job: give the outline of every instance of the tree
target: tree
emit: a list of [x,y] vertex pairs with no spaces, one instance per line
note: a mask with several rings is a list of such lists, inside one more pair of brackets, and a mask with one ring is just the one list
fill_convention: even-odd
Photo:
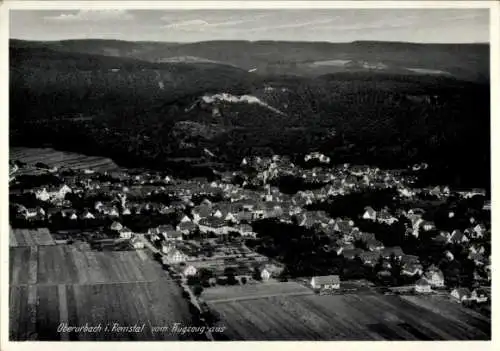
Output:
[[235,276],[236,275],[236,271],[235,269],[231,267],[227,267],[226,269],[225,267],[224,273],[227,278],[227,284],[232,285],[238,284]]
[[191,286],[201,285],[200,284],[200,279],[196,276],[189,276],[187,279],[187,284]]
[[202,293],[204,290],[202,286],[198,284],[193,287],[193,293],[196,297],[200,297]]
[[254,280],[260,281],[262,280],[261,273],[258,267],[255,267],[253,271],[253,272],[252,276]]

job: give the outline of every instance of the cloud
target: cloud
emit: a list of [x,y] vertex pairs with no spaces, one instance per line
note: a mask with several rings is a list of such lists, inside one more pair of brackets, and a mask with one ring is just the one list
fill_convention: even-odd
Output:
[[[230,19],[223,21],[209,21],[201,19],[194,19],[176,22],[172,22],[162,26],[162,28],[179,30],[186,31],[199,31],[220,28],[236,26],[244,24],[249,23],[255,22],[267,16],[261,16],[254,16],[250,18],[246,19]],[[160,19],[166,22],[171,21],[171,16],[165,16]]]
[[336,17],[327,19],[314,21],[299,22],[284,24],[279,24],[275,25],[271,24],[250,29],[250,31],[255,32],[269,31],[273,30],[282,29],[292,29],[299,28],[310,27],[310,29],[314,29],[318,26],[329,24],[333,23]]
[[135,17],[125,10],[117,9],[111,10],[81,10],[76,13],[66,14],[68,13],[62,13],[57,16],[48,16],[44,17],[44,20],[54,22],[64,23],[69,22],[69,23],[76,22],[93,22],[116,21],[126,21],[131,20]]

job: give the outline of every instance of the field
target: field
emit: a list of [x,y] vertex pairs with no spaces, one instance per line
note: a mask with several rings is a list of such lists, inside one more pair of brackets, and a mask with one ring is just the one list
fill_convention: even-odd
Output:
[[491,321],[478,313],[456,304],[453,304],[443,297],[417,297],[405,298],[372,294],[374,295],[298,296],[275,297],[210,304],[210,307],[219,313],[222,323],[228,327],[225,334],[232,340],[409,340],[491,340]]
[[92,156],[88,156],[76,153],[57,151],[50,148],[36,148],[12,147],[9,151],[11,160],[18,160],[33,165],[39,162],[43,163],[51,167],[60,167],[62,166],[74,169],[92,169],[102,171],[107,171],[117,169],[118,167],[113,161],[107,158]]
[[203,291],[202,298],[209,303],[224,302],[242,300],[256,299],[275,296],[304,295],[309,295],[314,294],[312,290],[297,283],[293,282],[270,282],[258,283],[248,283],[245,285],[216,287],[212,288],[208,288]]
[[28,284],[29,279],[27,263],[35,265],[37,269],[34,274],[35,279],[33,283],[40,284],[86,284],[155,281],[160,277],[165,277],[160,265],[150,260],[145,261],[134,251],[113,251],[101,252],[86,250],[70,245],[54,245],[50,246],[40,246],[10,248],[10,258],[11,266],[10,283],[14,285]]
[[[10,268],[9,332],[11,340],[187,340],[192,340],[195,336],[187,334],[183,336],[166,331],[153,333],[151,326],[170,327],[175,323],[191,326],[192,320],[187,302],[182,296],[182,291],[147,251],[96,252],[83,245],[66,245],[34,246],[10,247]],[[82,332],[60,333],[56,330],[61,323],[66,323],[70,326],[97,326],[101,324],[102,329],[95,333]],[[108,322],[111,329],[113,323],[118,323],[122,326],[146,325],[140,332],[105,332]]]
[[54,239],[51,234],[47,228],[27,229],[14,229],[10,228],[9,235],[9,246],[12,247],[33,246],[33,245],[37,246],[54,245],[55,243]]
[[[151,282],[127,283],[88,285],[46,285],[10,286],[10,340],[123,340],[179,340],[178,336],[169,332],[157,333],[152,332],[151,326],[171,326],[175,323],[190,324],[190,314],[183,299],[178,292],[178,287],[170,280]],[[66,323],[70,326],[84,326],[87,322],[90,327],[101,324],[103,331],[96,333],[73,332],[69,333],[58,333],[57,329],[60,323]],[[108,323],[111,330],[113,323],[118,323],[122,326],[126,326],[147,324],[141,332],[105,332],[104,328]]]

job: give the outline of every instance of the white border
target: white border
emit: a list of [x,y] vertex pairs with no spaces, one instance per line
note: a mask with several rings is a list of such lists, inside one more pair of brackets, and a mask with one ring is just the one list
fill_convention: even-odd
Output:
[[[239,348],[248,350],[283,347],[289,350],[299,350],[305,347],[313,347],[317,349],[325,349],[339,348],[343,350],[402,350],[409,351],[432,348],[448,349],[456,351],[467,350],[493,350],[496,338],[492,331],[492,342],[460,341],[430,342],[313,342],[226,342],[191,342],[187,343],[175,342],[128,342],[8,342],[8,264],[8,170],[7,166],[8,162],[8,38],[9,9],[53,9],[66,10],[86,8],[103,9],[117,8],[124,9],[273,9],[332,8],[490,8],[490,37],[491,93],[492,115],[491,119],[492,135],[492,179],[500,179],[499,167],[493,151],[500,147],[500,126],[498,122],[500,110],[497,100],[500,96],[499,81],[500,73],[499,16],[499,3],[495,1],[330,1],[181,1],[174,2],[154,1],[45,1],[14,1],[6,0],[0,7],[0,80],[2,84],[0,88],[0,106],[2,118],[0,118],[0,163],[0,179],[1,185],[0,222],[1,226],[0,245],[0,275],[1,279],[0,332],[1,341],[0,351],[39,349],[54,350],[68,348],[75,350],[100,349],[109,349],[116,346],[128,351],[143,346],[151,350],[162,349],[176,350],[225,349]],[[492,184],[492,230],[494,234],[500,226],[497,216],[496,204],[500,189]],[[492,330],[500,330],[497,314],[497,298],[492,298]],[[496,258],[499,254],[496,241],[493,235],[492,246],[493,266],[497,262]],[[494,268],[492,285],[494,296],[496,291],[495,284],[499,277]]]

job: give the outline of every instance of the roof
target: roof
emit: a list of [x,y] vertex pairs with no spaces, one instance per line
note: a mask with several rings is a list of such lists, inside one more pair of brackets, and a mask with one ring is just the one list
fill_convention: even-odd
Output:
[[396,256],[403,256],[404,254],[403,250],[398,246],[394,246],[396,247],[386,247],[383,251],[384,256],[389,256],[393,254]]
[[180,231],[174,230],[170,230],[165,233],[165,237],[170,238],[177,238],[182,237],[182,233]]
[[222,219],[215,217],[210,217],[208,218],[204,218],[200,220],[199,224],[204,226],[213,227],[222,227],[225,225],[225,221]]
[[253,230],[252,226],[248,224],[240,224],[238,228],[242,231],[247,232],[252,232]]
[[182,230],[188,230],[196,228],[198,226],[195,223],[191,222],[182,222],[180,223],[179,224],[179,228]]
[[424,275],[425,278],[427,279],[431,279],[433,275],[437,275],[439,279],[444,279],[444,275],[441,270],[435,270],[431,271],[427,271]]
[[430,286],[430,284],[427,280],[423,279],[419,279],[415,284],[415,285],[420,286]]
[[192,209],[193,213],[197,213],[200,217],[207,217],[211,215],[212,211],[210,206],[204,205],[199,205]]
[[340,279],[338,275],[330,275],[328,276],[317,276],[313,277],[315,281],[315,283],[319,285],[330,284],[338,284],[340,283]]
[[375,212],[375,211],[372,207],[368,206],[369,207],[365,207],[365,212],[367,212],[371,214],[374,214]]
[[166,232],[174,230],[173,226],[168,224],[166,225],[159,225],[158,227],[158,231],[161,232]]
[[457,288],[453,290],[457,292],[459,296],[469,296],[471,293],[469,289],[468,288],[460,287],[462,288]]

